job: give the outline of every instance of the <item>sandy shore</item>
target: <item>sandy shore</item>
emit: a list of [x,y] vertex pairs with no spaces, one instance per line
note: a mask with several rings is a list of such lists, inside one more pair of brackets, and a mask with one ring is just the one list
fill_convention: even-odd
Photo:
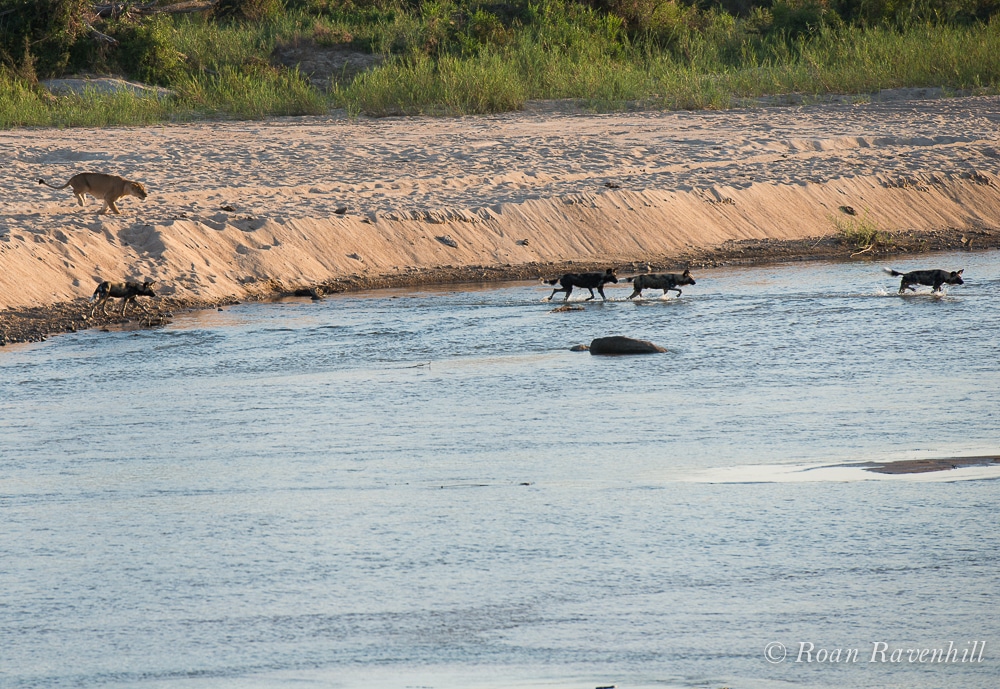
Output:
[[[100,280],[156,280],[159,318],[171,309],[263,298],[304,287],[328,292],[419,283],[516,279],[556,275],[565,270],[614,265],[624,272],[689,264],[695,266],[808,257],[848,257],[858,249],[839,240],[841,230],[867,224],[892,235],[891,244],[865,253],[1000,246],[1000,97],[975,97],[702,112],[587,114],[553,104],[535,105],[523,112],[476,118],[351,120],[341,117],[175,125],[132,129],[0,131],[0,161],[6,180],[0,196],[0,342],[28,340],[114,319],[81,320],[85,302]],[[70,191],[39,186],[38,177],[59,184],[79,171],[107,171],[146,183],[148,199],[123,198],[121,216],[97,216],[98,201],[80,209]]]

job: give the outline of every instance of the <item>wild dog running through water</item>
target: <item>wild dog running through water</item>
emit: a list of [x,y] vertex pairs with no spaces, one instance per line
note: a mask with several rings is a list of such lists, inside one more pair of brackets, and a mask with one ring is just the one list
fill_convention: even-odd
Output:
[[933,286],[933,292],[940,292],[943,284],[960,285],[964,284],[961,276],[965,269],[956,271],[934,270],[920,270],[903,273],[887,268],[882,268],[885,272],[894,277],[901,277],[901,282],[899,290],[900,295],[908,289],[916,292],[916,285]]
[[662,289],[664,297],[669,290],[677,291],[678,297],[683,293],[678,285],[696,285],[695,281],[690,274],[690,270],[686,269],[682,274],[670,273],[654,274],[645,274],[624,279],[625,281],[633,283],[634,291],[628,298],[628,300],[640,295],[644,289]]
[[106,314],[107,302],[109,298],[119,298],[123,299],[120,315],[124,315],[127,306],[130,301],[136,303],[144,312],[149,313],[147,309],[137,300],[137,296],[156,296],[152,289],[154,282],[148,281],[141,283],[134,282],[114,283],[107,281],[103,281],[98,286],[91,299],[96,300],[89,315],[93,316],[97,307],[102,305],[102,313]]
[[567,301],[574,287],[585,288],[590,291],[590,296],[587,300],[595,299],[594,289],[598,290],[602,298],[606,302],[606,296],[603,291],[603,285],[607,283],[617,283],[618,281],[613,268],[608,268],[605,272],[571,273],[565,274],[559,278],[544,280],[545,284],[553,285],[557,283],[561,286],[555,289],[547,300],[551,300],[557,292],[566,292],[565,300]]

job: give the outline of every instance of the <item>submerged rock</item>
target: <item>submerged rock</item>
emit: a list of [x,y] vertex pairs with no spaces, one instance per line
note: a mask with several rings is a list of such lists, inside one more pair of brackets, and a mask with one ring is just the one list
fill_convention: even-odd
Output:
[[590,354],[595,355],[623,355],[636,354],[665,353],[667,350],[646,340],[640,340],[622,336],[610,336],[594,339],[590,345]]

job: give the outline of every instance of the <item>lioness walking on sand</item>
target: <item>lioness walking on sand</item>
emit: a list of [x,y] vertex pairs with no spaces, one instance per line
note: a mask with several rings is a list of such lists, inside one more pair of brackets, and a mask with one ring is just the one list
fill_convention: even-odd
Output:
[[148,196],[143,184],[123,178],[119,176],[101,173],[80,173],[72,177],[63,186],[55,186],[40,178],[38,182],[55,189],[63,189],[70,185],[81,207],[85,205],[84,195],[88,193],[98,199],[102,199],[105,204],[99,214],[105,214],[109,208],[116,214],[121,214],[115,203],[119,198],[131,195],[143,200]]

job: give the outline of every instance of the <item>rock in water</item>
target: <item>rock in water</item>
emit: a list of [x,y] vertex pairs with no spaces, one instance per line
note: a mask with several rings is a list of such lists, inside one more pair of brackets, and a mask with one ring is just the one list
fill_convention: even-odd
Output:
[[594,339],[590,345],[590,354],[595,355],[616,355],[662,353],[668,351],[648,341],[621,336],[611,336]]

